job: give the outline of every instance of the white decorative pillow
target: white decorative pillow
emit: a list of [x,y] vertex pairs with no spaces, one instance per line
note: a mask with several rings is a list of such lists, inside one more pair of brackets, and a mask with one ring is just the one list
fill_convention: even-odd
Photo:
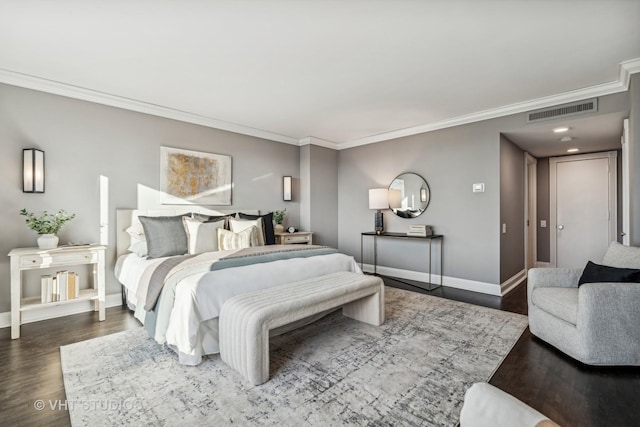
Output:
[[130,235],[132,245],[135,241],[141,241],[146,242],[146,238],[145,236],[143,227],[141,223],[138,222],[128,227],[125,231]]
[[232,231],[221,228],[217,228],[218,244],[219,250],[242,249],[257,245],[257,227],[252,226],[236,233]]
[[262,218],[258,218],[254,220],[250,220],[236,219],[230,218],[230,225],[231,231],[237,233],[254,226],[256,227],[257,237],[257,244],[251,246],[264,246],[265,242],[263,229],[262,222]]
[[217,229],[224,228],[226,220],[222,219],[218,221],[208,222],[203,222],[186,216],[182,218],[187,236],[188,244],[188,254],[196,254],[218,250],[217,233]]
[[141,257],[146,257],[148,253],[148,249],[146,239],[143,228],[141,223],[138,222],[125,230],[130,237],[130,245],[127,250]]
[[147,257],[148,253],[148,249],[146,241],[134,241],[132,238],[132,242],[128,249],[126,249],[130,252],[134,253],[140,257],[145,258],[143,257]]

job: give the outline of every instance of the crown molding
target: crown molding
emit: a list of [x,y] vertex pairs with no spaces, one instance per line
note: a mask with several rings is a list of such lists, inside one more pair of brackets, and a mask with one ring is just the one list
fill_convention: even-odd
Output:
[[337,143],[319,138],[309,136],[299,140],[299,146],[311,145],[315,145],[335,150],[339,149],[339,145]]
[[445,120],[370,136],[339,144],[338,145],[339,150],[375,143],[442,129],[505,116],[577,101],[584,99],[612,94],[628,90],[631,74],[640,73],[640,58],[631,60],[620,63],[618,80],[602,84],[554,95],[492,109],[482,111]]
[[269,140],[295,145],[299,145],[298,139],[262,130],[220,120],[188,112],[161,106],[84,88],[20,73],[0,68],[0,82],[11,85],[81,100],[156,116],[204,126]]
[[3,69],[0,69],[0,82],[11,85],[109,106],[195,124],[236,133],[298,146],[314,145],[337,150],[341,150],[428,132],[548,107],[594,97],[603,96],[628,90],[632,73],[640,73],[640,57],[619,63],[619,80],[568,92],[464,115],[449,119],[378,134],[342,143],[338,143],[311,136],[299,139],[263,130],[224,121],[188,112],[118,96]]
[[628,90],[630,82],[631,75],[636,73],[640,73],[640,58],[637,58],[620,63],[619,77],[619,81],[623,84],[626,90]]

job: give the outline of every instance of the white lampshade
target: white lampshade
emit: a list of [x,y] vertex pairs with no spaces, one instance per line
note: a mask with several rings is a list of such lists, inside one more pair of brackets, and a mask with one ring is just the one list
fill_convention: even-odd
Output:
[[283,200],[286,201],[291,201],[292,199],[292,177],[290,176],[284,176],[283,179]]
[[389,193],[388,198],[389,207],[392,209],[396,209],[401,207],[401,200],[402,196],[400,190],[394,189],[396,190],[389,190],[388,193]]
[[23,192],[28,193],[44,193],[44,151],[36,149],[23,149]]
[[380,188],[376,189],[369,189],[369,209],[374,209],[378,210],[383,209],[388,209],[389,207],[388,190],[385,188]]

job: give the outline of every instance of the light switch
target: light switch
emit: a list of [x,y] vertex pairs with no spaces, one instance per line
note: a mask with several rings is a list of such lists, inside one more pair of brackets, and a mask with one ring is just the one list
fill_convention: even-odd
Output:
[[507,233],[507,226],[505,222],[503,225],[502,223],[502,233],[505,234]]
[[540,227],[542,228],[546,228],[547,226],[547,221],[545,220],[541,220],[540,223]]
[[484,192],[485,190],[485,184],[483,183],[474,183],[472,187],[474,193],[479,192]]

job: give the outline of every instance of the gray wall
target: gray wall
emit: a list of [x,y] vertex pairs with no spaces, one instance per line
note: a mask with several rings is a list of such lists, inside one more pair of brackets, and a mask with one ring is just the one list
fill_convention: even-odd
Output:
[[[525,230],[525,180],[524,151],[515,145],[505,136],[501,135],[500,140],[500,250],[500,283],[504,282],[521,271],[525,268],[525,240],[524,236]],[[506,224],[506,233],[502,233],[502,224]]]
[[[360,259],[360,232],[373,230],[374,214],[368,207],[368,189],[386,187],[401,172],[414,172],[425,178],[431,189],[431,201],[424,214],[414,219],[397,218],[391,211],[384,211],[385,229],[391,231],[406,232],[410,224],[426,224],[434,226],[435,233],[444,234],[444,276],[499,284],[500,244],[498,230],[500,218],[500,155],[499,132],[505,126],[514,126],[516,121],[521,122],[522,118],[503,118],[421,134],[340,151],[338,155],[339,189],[339,250]],[[379,264],[389,267],[426,272],[426,247],[417,243],[386,239],[379,242]],[[485,193],[472,193],[472,183],[485,183]],[[371,262],[370,251],[371,243],[367,243],[365,250],[365,262]]]
[[[550,262],[550,255],[549,212],[550,206],[549,197],[550,193],[549,182],[549,158],[539,158],[537,161],[537,223],[537,261],[542,262]],[[547,224],[545,228],[540,227],[540,220],[546,220]]]
[[[218,130],[25,89],[0,84],[0,183],[2,230],[0,253],[7,254],[11,248],[34,246],[37,235],[27,228],[18,212],[22,207],[33,211],[65,209],[78,215],[76,219],[65,225],[60,234],[61,243],[69,241],[99,242],[99,176],[106,176],[109,180],[110,245],[107,260],[107,294],[119,292],[119,286],[113,275],[115,247],[115,209],[120,208],[135,208],[144,194],[155,193],[159,184],[159,146],[168,146],[231,155],[233,164],[233,206],[224,208],[272,210],[287,208],[287,222],[299,224],[299,201],[282,202],[282,175],[299,176],[299,147]],[[42,194],[22,194],[21,169],[22,148],[44,149],[46,161],[46,192]],[[9,258],[0,256],[0,312],[10,311]],[[38,284],[31,284],[23,291],[27,294],[37,295]]]
[[[299,181],[300,195],[300,215],[299,228],[306,231],[311,230],[311,179],[311,145],[305,145],[300,148],[299,153],[299,167],[300,177]],[[296,225],[290,222],[289,221],[288,225]]]
[[631,161],[632,165],[631,170],[630,182],[631,198],[630,202],[631,214],[631,237],[630,239],[631,245],[640,246],[640,74],[634,74],[631,78],[629,97],[630,95],[630,138],[632,146]]
[[338,234],[337,230],[338,212],[338,188],[337,151],[314,145],[304,145],[300,150],[301,201],[300,212],[301,230],[310,230],[314,232],[313,239],[314,244],[325,245],[338,248]]

